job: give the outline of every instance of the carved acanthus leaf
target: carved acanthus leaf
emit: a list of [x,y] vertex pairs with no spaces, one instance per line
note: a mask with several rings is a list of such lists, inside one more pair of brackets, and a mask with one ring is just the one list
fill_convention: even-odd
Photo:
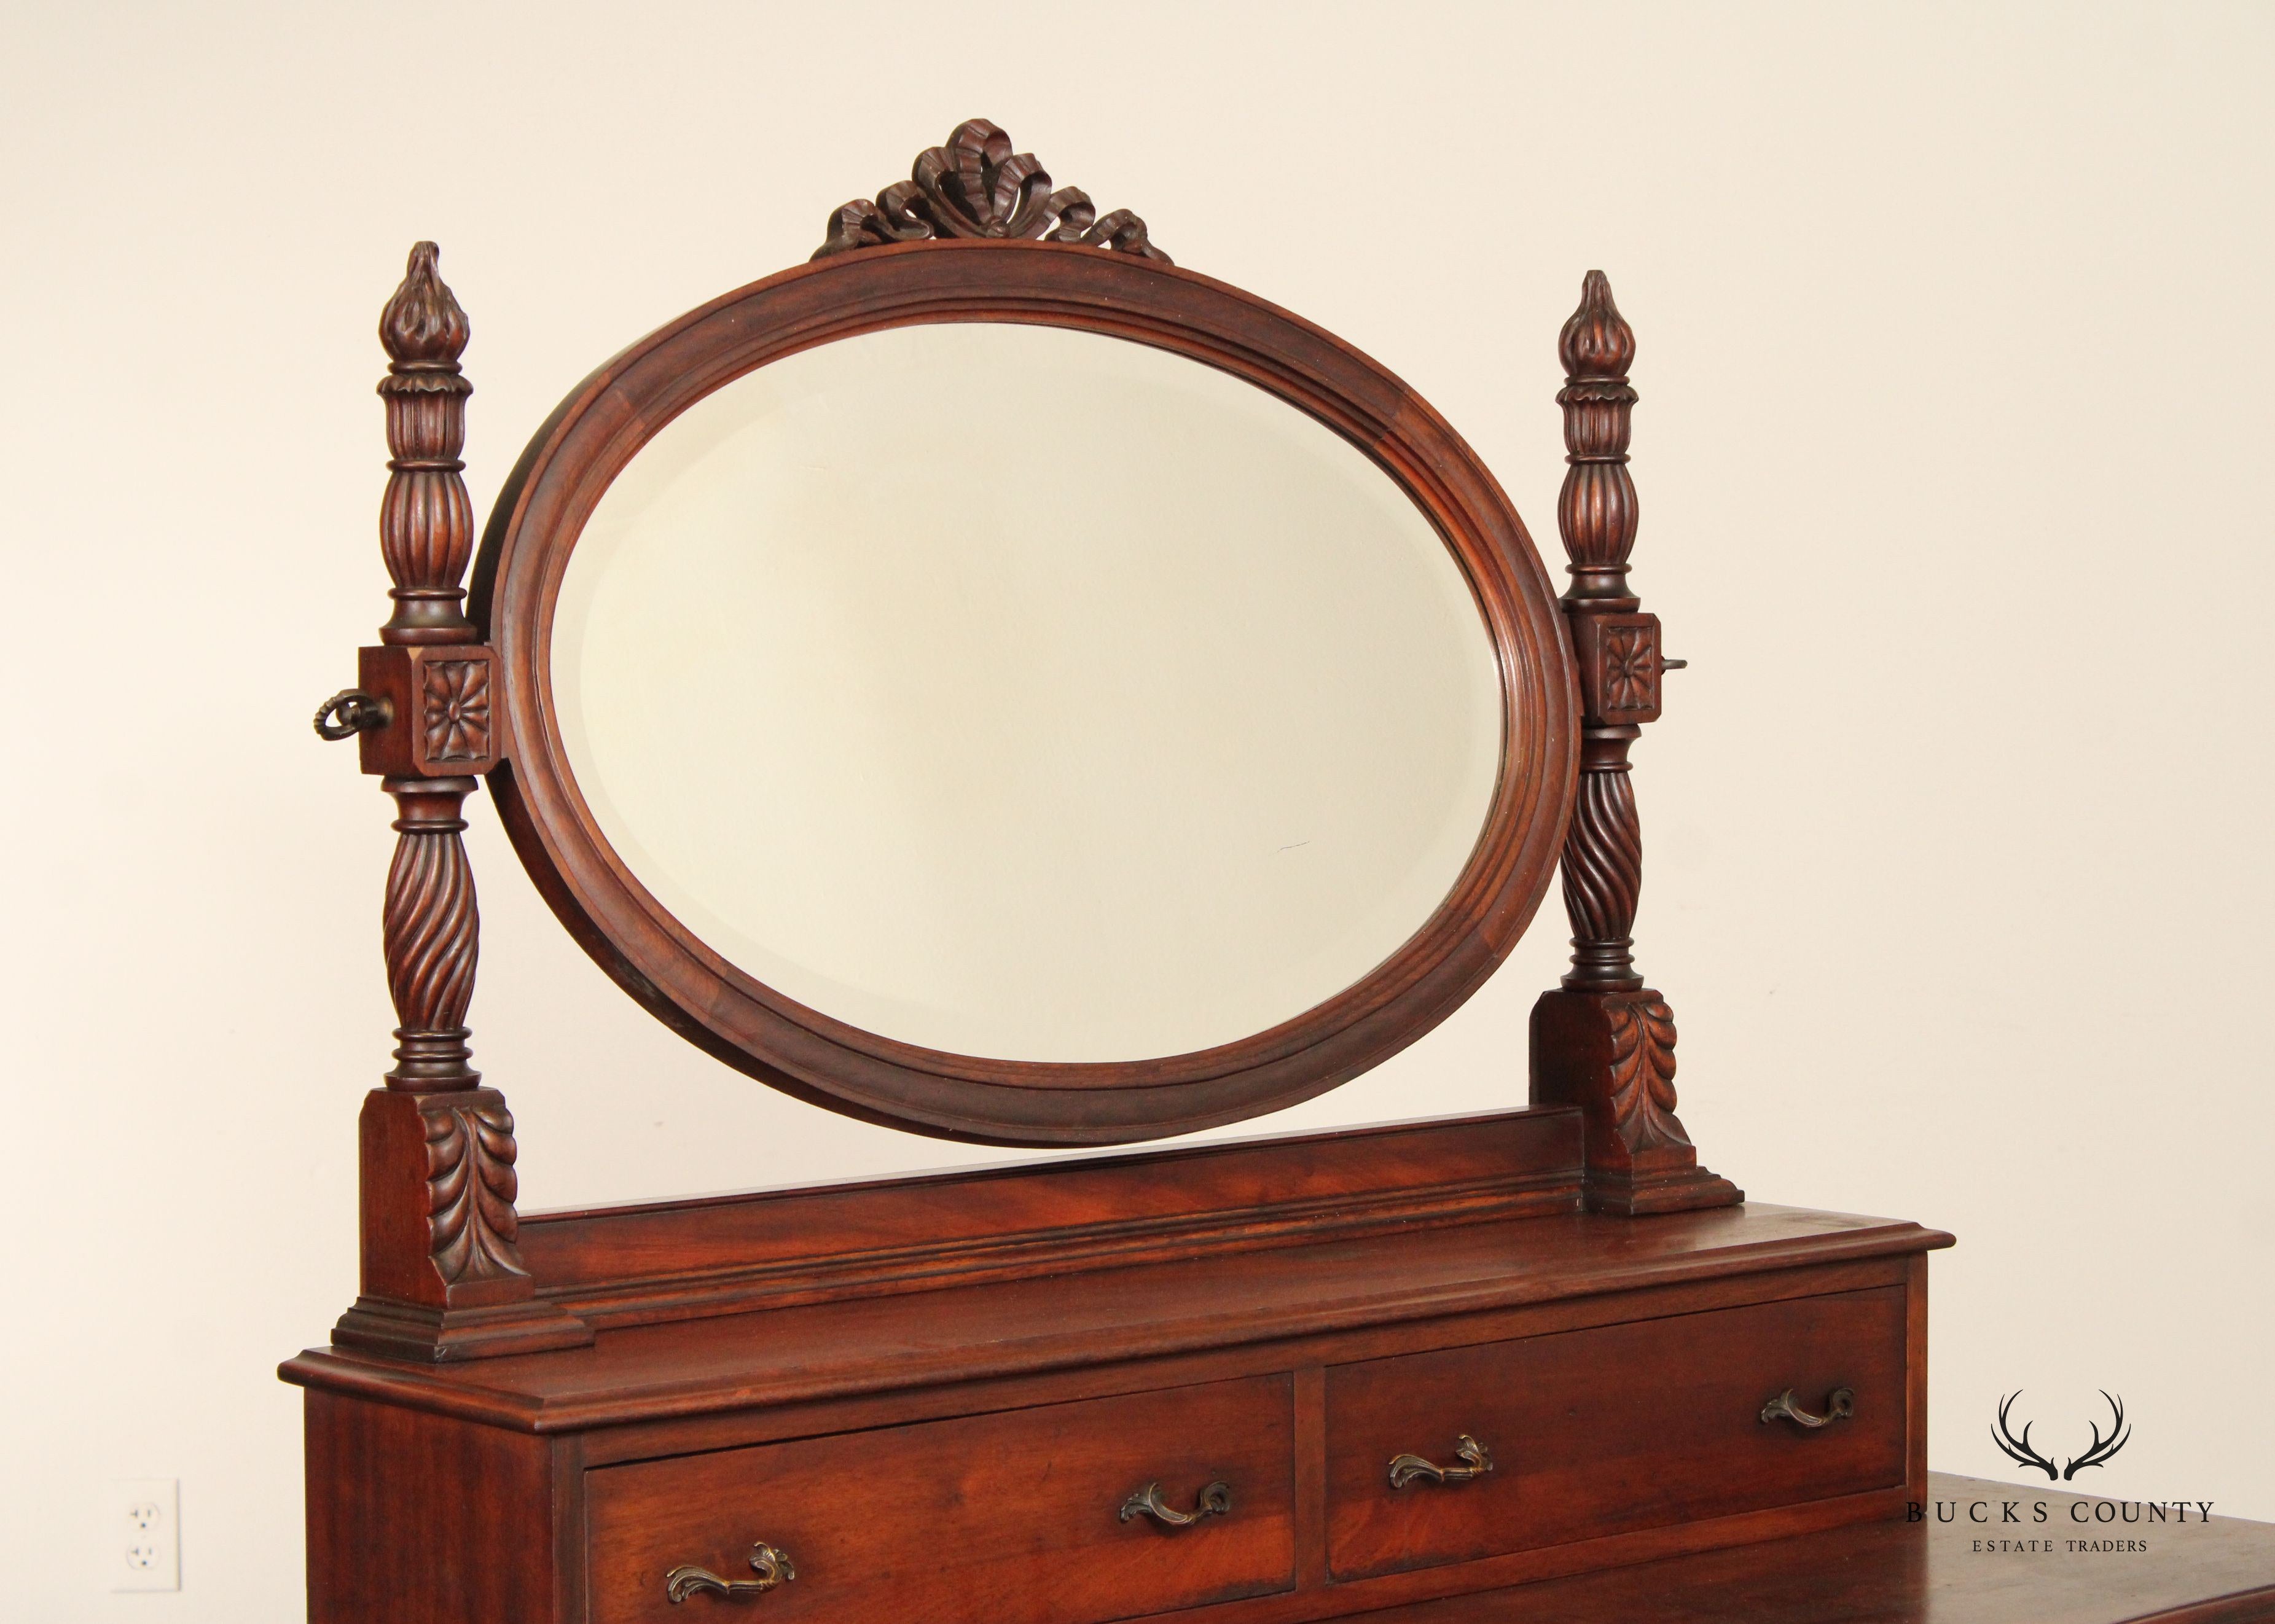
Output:
[[427,1148],[430,1250],[435,1266],[445,1281],[524,1275],[518,1251],[516,1146],[511,1114],[501,1104],[473,1104],[430,1108],[425,1113],[425,1134]]
[[1606,1008],[1610,1023],[1611,1106],[1616,1129],[1632,1152],[1663,1147],[1688,1147],[1691,1144],[1674,1114],[1676,1101],[1674,1084],[1676,1031],[1670,1007],[1659,999],[1622,999],[1610,1001]]
[[1032,154],[1016,154],[1006,132],[987,120],[973,119],[958,125],[944,145],[919,154],[909,181],[896,183],[870,200],[856,199],[833,212],[814,259],[890,243],[935,238],[1017,238],[1082,244],[1169,263],[1169,257],[1151,244],[1144,220],[1126,209],[1099,215],[1088,195],[1073,187],[1053,190],[1049,175]]

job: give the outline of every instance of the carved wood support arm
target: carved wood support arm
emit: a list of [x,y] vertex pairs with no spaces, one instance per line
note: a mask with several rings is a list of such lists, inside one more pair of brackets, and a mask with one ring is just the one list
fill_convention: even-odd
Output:
[[1644,724],[1659,719],[1662,674],[1680,662],[1663,659],[1658,617],[1642,611],[1626,580],[1639,516],[1628,456],[1636,392],[1628,379],[1636,344],[1601,272],[1591,271],[1559,345],[1568,379],[1557,399],[1563,409],[1568,465],[1557,510],[1573,583],[1562,596],[1580,680],[1583,715],[1580,779],[1561,859],[1564,899],[1573,931],[1572,967],[1559,989],[1544,994],[1532,1015],[1531,1096],[1534,1104],[1578,1104],[1586,1114],[1587,1202],[1597,1210],[1636,1213],[1730,1205],[1743,1198],[1731,1183],[1703,1169],[1674,1110],[1674,1019],[1667,1004],[1635,970],[1632,933],[1642,883],[1642,839],[1629,753]]
[[395,1064],[363,1109],[360,1162],[362,1295],[333,1332],[338,1344],[426,1361],[588,1342],[591,1330],[556,1307],[540,1303],[518,1250],[513,1122],[502,1097],[472,1068],[467,1023],[478,957],[479,918],[472,870],[462,842],[464,802],[496,760],[491,701],[495,657],[465,614],[462,581],[472,554],[472,518],[461,463],[468,383],[457,365],[471,333],[466,315],[438,273],[435,245],[419,243],[379,327],[390,366],[381,384],[391,460],[379,529],[395,607],[377,645],[359,651],[359,687],[335,697],[316,716],[323,736],[359,736],[361,766],[396,802],[397,843],[386,883],[382,948],[397,1018]]

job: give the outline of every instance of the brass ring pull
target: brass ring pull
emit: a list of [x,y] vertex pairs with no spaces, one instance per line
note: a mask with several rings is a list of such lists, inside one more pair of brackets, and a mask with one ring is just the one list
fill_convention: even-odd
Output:
[[1820,1429],[1833,1422],[1852,1419],[1856,1398],[1852,1389],[1843,1387],[1832,1391],[1826,1401],[1826,1413],[1819,1415],[1811,1414],[1798,1405],[1794,1389],[1788,1388],[1765,1403],[1760,1411],[1759,1421],[1767,1425],[1781,1417],[1808,1430]]
[[329,742],[341,741],[359,732],[375,730],[387,725],[392,719],[392,706],[385,699],[359,690],[343,690],[324,702],[314,714],[314,725],[317,736]]
[[1201,1490],[1192,1512],[1180,1512],[1162,1499],[1159,1481],[1147,1484],[1130,1495],[1120,1507],[1119,1520],[1125,1523],[1140,1514],[1146,1514],[1169,1528],[1184,1528],[1210,1517],[1228,1514],[1233,1507],[1228,1484],[1221,1481],[1213,1482]]
[[709,1592],[731,1599],[758,1596],[797,1577],[790,1554],[767,1543],[759,1543],[752,1547],[748,1564],[759,1576],[755,1580],[730,1581],[698,1566],[684,1565],[674,1568],[664,1578],[669,1602],[680,1605],[695,1594]]
[[1487,1448],[1476,1437],[1464,1433],[1456,1438],[1456,1457],[1468,1464],[1459,1467],[1442,1467],[1413,1454],[1401,1454],[1389,1462],[1389,1479],[1392,1489],[1400,1491],[1420,1480],[1441,1484],[1468,1482],[1493,1471],[1493,1462]]

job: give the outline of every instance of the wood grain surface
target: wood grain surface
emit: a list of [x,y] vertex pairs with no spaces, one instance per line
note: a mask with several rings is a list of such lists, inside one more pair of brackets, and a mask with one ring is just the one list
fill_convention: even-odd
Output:
[[[763,1599],[764,1615],[786,1620],[898,1620],[941,1624],[1072,1624],[1169,1611],[1290,1589],[1295,1580],[1290,1380],[1282,1375],[1027,1409],[601,1469],[592,1473],[588,1492],[593,1624],[661,1624],[695,1610],[667,1600],[663,1575],[682,1562],[747,1578],[746,1552],[761,1539],[790,1555],[798,1576]],[[1118,1514],[1130,1495],[1156,1483],[1170,1507],[1189,1513],[1205,1486],[1225,1484],[1231,1509],[1182,1528]]]
[[1575,1110],[1532,1110],[1180,1147],[1174,1150],[531,1216],[520,1220],[521,1247],[542,1295],[593,1325],[611,1326],[1188,1258],[1579,1208],[1581,1126]]
[[[664,1573],[684,1560],[724,1575],[760,1541],[816,1552],[863,1596],[854,1615],[960,1620],[966,1594],[1008,1618],[1122,1617],[1128,1606],[1231,1624],[1291,1624],[1897,1514],[1924,1481],[1910,1473],[1925,1423],[1919,1332],[1924,1253],[1948,1239],[1912,1224],[1752,1206],[1633,1220],[1579,1212],[1373,1234],[1314,1243],[604,1330],[593,1346],[435,1367],[334,1348],[286,1367],[311,1394],[312,1572],[327,1597],[373,1590],[374,1606],[333,1619],[451,1618],[497,1597],[489,1575],[429,1563],[422,1587],[385,1577],[488,1540],[530,1582],[486,1624],[645,1616]],[[1124,1571],[1138,1545],[1057,1516],[1126,1474],[1120,1496],[1158,1478],[1173,1507],[1232,1475],[1271,1480],[1272,1575],[1224,1524],[1214,1560]],[[1503,1433],[1518,1492],[1417,1492],[1402,1527],[1382,1519],[1373,1478],[1387,1452],[1465,1425]],[[1757,1408],[1777,1390],[1848,1381],[1859,1393],[1859,1418],[1805,1439],[1762,1429]],[[918,1605],[906,1575],[923,1561],[955,1567],[960,1582]],[[1050,1581],[1021,1590],[994,1555],[1008,1543]],[[1215,1520],[1160,1539],[1197,1552]],[[449,1533],[470,1498],[483,1504],[474,1534]],[[783,1612],[804,1579],[752,1601]],[[681,1606],[742,1605],[699,1595]]]
[[[1902,1484],[1906,1469],[1905,1291],[1893,1286],[1339,1365],[1326,1372],[1329,1565],[1336,1579],[1349,1579]],[[1488,1446],[1494,1469],[1471,1480],[1392,1487],[1386,1463],[1403,1452],[1452,1464],[1454,1439],[1466,1433]],[[1856,1393],[1855,1417],[1815,1430],[1760,1419],[1765,1402],[1791,1387],[1815,1410],[1831,1390],[1846,1387]]]
[[[2094,1498],[1937,1473],[1928,1478],[1930,1497],[1961,1506],[1987,1501],[1995,1518],[2000,1500],[2048,1503],[2053,1549],[2018,1553],[1976,1548],[1996,1529],[1889,1520],[1375,1613],[1370,1624],[2263,1624],[2275,1618],[2275,1524],[2214,1516],[2206,1523],[2155,1530],[2142,1551],[2065,1550],[2068,1539],[2109,1537],[2104,1523],[2075,1524],[2068,1508],[2079,1504],[2091,1518]],[[2139,1534],[2120,1525],[2117,1539]]]
[[[1532,1217],[1043,1279],[1016,1280],[602,1332],[593,1347],[427,1368],[337,1349],[310,1350],[283,1365],[286,1380],[538,1431],[564,1431],[707,1416],[1187,1355],[1222,1356],[1315,1338],[1324,1363],[1415,1347],[1414,1323],[1522,1311],[1560,1329],[1591,1317],[1631,1318],[1903,1280],[1909,1258],[1952,1241],[1916,1224],[1753,1204],[1638,1220],[1583,1213]],[[1642,1311],[1613,1299],[1657,1289],[1667,1305]],[[1442,1336],[1441,1342],[1495,1340],[1489,1330]]]

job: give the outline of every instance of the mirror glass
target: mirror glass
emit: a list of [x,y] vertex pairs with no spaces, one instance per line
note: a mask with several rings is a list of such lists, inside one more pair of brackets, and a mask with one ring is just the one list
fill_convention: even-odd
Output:
[[1464,573],[1423,511],[1363,452],[1299,410],[1243,380],[1162,350],[1075,329],[995,322],[902,326],[826,344],[764,366],[717,390],[664,427],[608,488],[571,555],[551,631],[552,686],[564,752],[599,827],[635,877],[712,949],[773,989],[838,1020],[903,1042],[988,1059],[1126,1061],[1206,1049],[1275,1027],[1359,980],[1421,927],[1455,884],[1482,831],[1499,774],[1505,723],[1493,646]]

